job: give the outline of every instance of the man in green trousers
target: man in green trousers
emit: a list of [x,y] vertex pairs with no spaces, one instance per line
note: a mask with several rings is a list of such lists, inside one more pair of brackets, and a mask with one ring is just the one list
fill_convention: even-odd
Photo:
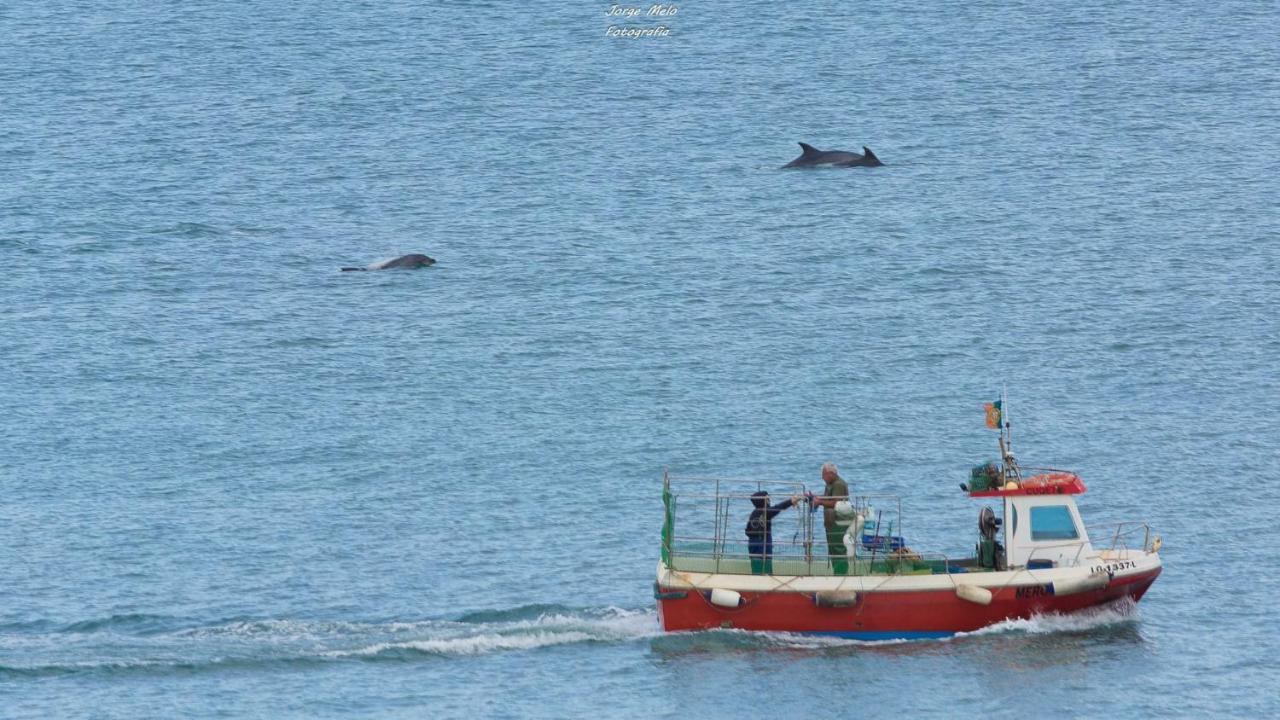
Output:
[[829,558],[834,575],[846,575],[848,571],[847,549],[843,541],[848,526],[847,522],[840,522],[834,506],[839,502],[849,500],[848,484],[839,476],[836,466],[829,462],[822,465],[821,474],[824,484],[823,495],[813,499],[813,505],[823,507],[824,530],[826,534]]

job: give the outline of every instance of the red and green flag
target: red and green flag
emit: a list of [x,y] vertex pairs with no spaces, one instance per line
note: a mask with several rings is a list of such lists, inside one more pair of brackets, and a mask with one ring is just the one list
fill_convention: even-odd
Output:
[[999,399],[995,401],[984,405],[986,414],[986,427],[992,429],[1000,429],[1002,418],[1002,403]]

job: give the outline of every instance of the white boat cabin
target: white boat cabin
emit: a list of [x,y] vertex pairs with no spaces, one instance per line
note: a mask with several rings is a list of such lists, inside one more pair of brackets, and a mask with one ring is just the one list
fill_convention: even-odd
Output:
[[1048,495],[1026,495],[1005,497],[1003,510],[1007,560],[1010,567],[1023,567],[1051,562],[1053,567],[1069,567],[1078,565],[1096,556],[1073,496],[1064,494]]
[[[1003,503],[1003,520],[996,520],[988,508],[980,514],[979,529],[989,548],[987,556],[1000,555],[994,564],[1011,568],[1036,567],[1075,567],[1097,556],[1080,515],[1074,496],[1087,491],[1083,481],[1075,473],[1050,469],[1026,469],[1037,474],[1026,477],[1008,455],[1006,464],[1002,467],[991,464],[973,469],[970,483],[962,486],[974,498],[1000,498]],[[997,529],[1004,529],[1004,547],[994,543]],[[985,556],[980,542],[979,557]]]

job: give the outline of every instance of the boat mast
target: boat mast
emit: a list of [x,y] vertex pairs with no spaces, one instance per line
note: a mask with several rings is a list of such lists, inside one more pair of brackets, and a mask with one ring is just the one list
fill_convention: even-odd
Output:
[[1006,391],[1002,384],[999,415],[1001,422],[999,443],[1002,459],[1002,484],[1012,481],[1021,482],[1020,472],[1012,450],[1011,439],[1011,425],[1008,419],[1008,411]]

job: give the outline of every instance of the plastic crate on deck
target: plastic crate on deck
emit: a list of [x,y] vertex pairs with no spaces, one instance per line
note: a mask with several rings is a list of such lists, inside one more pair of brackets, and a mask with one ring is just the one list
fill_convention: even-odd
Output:
[[868,550],[873,549],[881,551],[891,551],[900,549],[905,547],[904,537],[898,536],[889,536],[885,535],[875,536],[867,534],[863,534],[861,538],[861,545]]

